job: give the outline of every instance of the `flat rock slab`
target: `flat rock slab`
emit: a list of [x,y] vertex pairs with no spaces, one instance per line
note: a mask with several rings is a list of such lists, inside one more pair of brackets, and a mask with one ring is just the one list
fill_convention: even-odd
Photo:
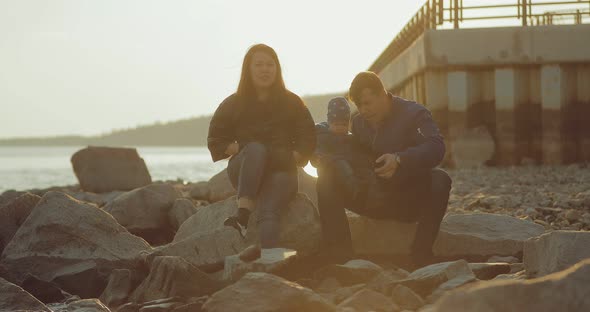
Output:
[[454,215],[447,215],[441,224],[440,232],[433,248],[434,254],[442,257],[475,256],[486,257],[493,256],[514,256],[522,253],[524,246],[524,241],[530,238],[538,236],[544,233],[543,226],[527,221],[505,215],[481,213],[474,214]]
[[482,282],[470,287],[459,289],[444,295],[428,312],[448,312],[487,311],[491,312],[516,311],[522,312],[555,311],[590,311],[590,259],[587,259],[564,271],[551,274],[542,278],[523,281],[514,280],[508,281],[496,281]]
[[[435,255],[446,258],[454,258],[473,257],[486,259],[491,256],[512,256],[522,254],[524,243],[527,239],[541,235],[544,231],[543,226],[516,218],[504,215],[481,213],[448,215],[443,219],[438,237],[433,248]],[[372,255],[399,255],[408,254],[415,235],[416,223],[403,223],[392,220],[378,220],[358,215],[352,212],[347,212],[355,252],[359,254]]]
[[554,231],[529,240],[525,242],[525,246],[523,260],[526,272],[529,277],[538,277],[553,273],[565,269],[582,260],[590,257],[590,232],[572,231]]

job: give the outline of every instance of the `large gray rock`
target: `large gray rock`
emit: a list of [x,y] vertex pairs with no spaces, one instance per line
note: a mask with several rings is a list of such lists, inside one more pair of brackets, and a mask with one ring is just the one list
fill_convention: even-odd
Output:
[[[318,249],[321,237],[321,228],[318,212],[308,198],[302,194],[298,194],[292,202],[282,212],[280,222],[281,226],[280,243],[280,247],[297,250],[301,254],[310,253]],[[197,212],[183,223],[176,234],[173,243],[178,243],[190,237],[199,236],[209,236],[211,233],[227,229],[223,224],[224,219],[234,214],[237,210],[237,204],[234,196],[223,201],[207,206],[199,208]],[[258,243],[259,239],[257,221],[258,212],[256,209],[251,216],[245,240],[246,246]],[[236,246],[235,241],[231,240],[230,245]],[[237,253],[241,250],[224,256],[228,256]]]
[[152,250],[150,246],[142,239],[131,234],[110,215],[93,205],[78,201],[63,193],[51,191],[45,194],[15,235],[2,254],[1,263],[19,278],[23,278],[27,272],[45,281],[53,281],[66,291],[77,294],[64,286],[73,284],[79,287],[88,284],[88,276],[82,273],[92,271],[98,274],[98,278],[105,280],[114,268],[136,268],[139,264],[137,260],[140,252]]
[[525,242],[524,256],[523,258],[526,272],[529,277],[539,277],[565,269],[586,258],[590,258],[590,232],[566,231],[554,231],[529,240]]
[[541,278],[523,281],[500,281],[482,282],[470,287],[458,289],[442,297],[429,311],[440,312],[484,311],[488,312],[501,311],[537,312],[542,311],[590,311],[590,259],[587,259],[564,271],[558,272]]
[[154,245],[170,242],[174,235],[174,230],[170,224],[168,215],[175,201],[181,195],[171,184],[152,184],[147,186],[122,194],[106,205],[103,209],[111,214],[116,220],[130,232],[143,238]]
[[227,169],[223,169],[223,170],[209,179],[208,184],[208,192],[203,191],[204,193],[208,193],[208,201],[212,203],[224,200],[231,197],[236,195],[237,193],[230,181]]
[[450,215],[446,216],[441,224],[439,235],[433,248],[434,253],[439,256],[448,257],[470,256],[487,257],[495,255],[510,256],[521,254],[523,249],[524,243],[527,239],[541,235],[544,231],[543,227],[535,223],[504,215],[480,213],[456,215]]
[[198,209],[191,200],[184,198],[177,198],[174,203],[168,214],[169,222],[172,229],[176,232],[185,221],[190,217],[196,213]]
[[20,287],[7,281],[0,277],[0,311],[44,311],[51,312],[51,310],[38,300]]
[[[522,253],[524,241],[532,237],[538,236],[544,232],[544,228],[537,224],[508,216],[482,213],[447,215],[442,221],[438,237],[433,248],[435,255],[443,257],[469,257],[486,258],[493,255],[518,255]],[[366,217],[347,211],[355,253],[373,255],[394,254],[392,255],[408,254],[415,235],[416,223],[403,223],[393,220],[379,220]]]
[[181,224],[174,237],[173,242],[178,242],[196,234],[204,234],[214,232],[227,227],[223,225],[224,220],[228,217],[235,214],[237,210],[237,203],[235,197],[231,197],[222,201],[217,202],[210,205],[199,208],[196,213],[191,216]]
[[30,193],[26,193],[19,196],[3,206],[0,206],[0,255],[5,247],[10,242],[20,226],[26,220],[30,213],[39,201],[40,201],[41,197]]
[[217,266],[222,267],[224,261],[227,256],[233,255],[238,253],[248,246],[235,229],[227,227],[223,227],[209,232],[198,232],[183,239],[169,244],[162,247],[151,256],[158,256],[156,255],[175,256],[181,257],[195,266],[201,267],[212,266]]
[[179,257],[156,257],[152,263],[150,272],[147,278],[139,285],[130,298],[132,302],[140,303],[149,301],[174,297],[188,298],[211,294],[221,288],[221,284],[210,277],[185,260]]
[[96,193],[103,193],[117,190],[124,191],[130,190],[148,185],[152,182],[150,175],[144,161],[134,148],[121,148],[99,147],[90,146],[76,152],[71,158],[72,166],[80,185],[83,190]]
[[286,312],[311,311],[317,312],[326,311],[335,311],[335,307],[319,295],[315,293],[311,290],[300,285],[270,274],[258,272],[259,273],[248,273],[244,277],[234,284],[223,289],[214,294],[202,307],[202,311],[213,312],[237,311],[248,312],[282,311]]

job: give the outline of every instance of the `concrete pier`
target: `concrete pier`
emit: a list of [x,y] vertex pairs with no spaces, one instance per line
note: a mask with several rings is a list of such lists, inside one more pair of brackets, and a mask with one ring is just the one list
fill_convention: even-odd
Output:
[[[386,87],[395,94],[423,103],[431,110],[449,146],[453,146],[453,140],[470,128],[484,126],[494,141],[496,147],[492,162],[499,165],[519,165],[525,159],[529,162],[553,164],[566,164],[575,162],[590,161],[590,39],[590,24],[524,27],[505,27],[476,29],[428,30],[415,40],[413,44],[385,66],[378,72]],[[453,164],[452,148],[449,148],[445,159],[448,164]]]

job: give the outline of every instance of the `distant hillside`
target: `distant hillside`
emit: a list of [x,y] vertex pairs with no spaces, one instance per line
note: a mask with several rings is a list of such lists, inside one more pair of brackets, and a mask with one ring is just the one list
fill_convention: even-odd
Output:
[[[105,135],[97,136],[68,136],[37,138],[0,139],[0,146],[63,146],[74,145],[79,146],[96,145],[119,146],[202,146],[206,145],[206,138],[211,116],[203,116],[169,122],[142,126],[133,129],[117,130]],[[326,106],[329,99],[340,94],[332,94],[313,96],[308,96],[303,98],[316,122],[325,121],[327,110]]]

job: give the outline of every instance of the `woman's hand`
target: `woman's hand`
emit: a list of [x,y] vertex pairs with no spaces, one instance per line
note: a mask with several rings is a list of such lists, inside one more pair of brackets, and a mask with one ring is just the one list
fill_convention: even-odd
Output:
[[239,151],[239,143],[235,142],[234,142],[230,144],[229,144],[225,151],[226,154],[232,156],[238,153]]

